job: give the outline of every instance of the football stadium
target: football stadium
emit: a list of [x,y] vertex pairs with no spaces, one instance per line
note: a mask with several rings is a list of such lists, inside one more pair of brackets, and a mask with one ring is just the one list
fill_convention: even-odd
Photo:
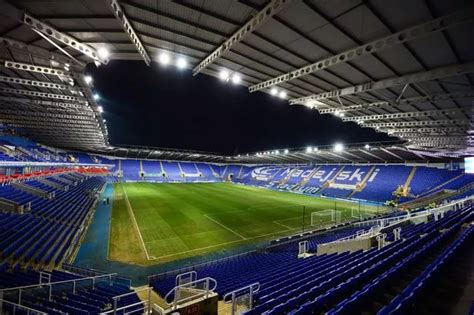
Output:
[[474,40],[474,2],[457,0],[0,0],[0,314],[231,314],[381,314],[474,314]]

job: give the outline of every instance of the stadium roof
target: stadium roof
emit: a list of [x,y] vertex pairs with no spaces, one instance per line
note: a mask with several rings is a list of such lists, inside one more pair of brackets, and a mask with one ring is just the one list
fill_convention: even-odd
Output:
[[460,155],[471,155],[474,134],[472,125],[474,68],[474,44],[471,30],[474,24],[474,7],[466,7],[467,1],[416,0],[394,1],[325,1],[305,0],[241,1],[221,0],[194,1],[90,0],[53,1],[0,0],[0,56],[2,65],[0,76],[0,121],[14,127],[21,128],[34,139],[52,146],[99,151],[121,150],[108,145],[106,125],[83,74],[85,65],[93,61],[101,68],[111,59],[142,60],[147,64],[157,61],[162,51],[186,57],[195,74],[202,73],[217,77],[226,69],[229,75],[240,74],[242,84],[249,87],[249,92],[261,91],[273,94],[285,93],[290,105],[308,106],[324,114],[334,114],[346,121],[393,135],[407,141],[402,147],[418,151]]
[[209,152],[182,150],[172,149],[122,145],[114,147],[110,147],[96,153],[104,153],[109,156],[133,159],[148,159],[196,161],[223,163],[264,164],[282,163],[289,164],[328,163],[396,163],[416,162],[421,163],[444,162],[451,161],[461,156],[454,154],[447,158],[445,154],[441,153],[413,150],[407,148],[403,145],[403,141],[388,141],[381,143],[361,143],[346,145],[340,143],[341,147],[337,150],[336,145],[327,146],[269,150],[271,151],[252,152],[231,156],[222,155],[217,153]]

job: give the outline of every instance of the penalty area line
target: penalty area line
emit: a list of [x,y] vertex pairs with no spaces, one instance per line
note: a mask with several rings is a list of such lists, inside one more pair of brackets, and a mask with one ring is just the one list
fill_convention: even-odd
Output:
[[137,230],[140,240],[142,246],[147,258],[147,260],[153,260],[157,258],[153,256],[150,256],[145,245],[141,232],[138,226],[138,224],[134,215],[134,213],[125,188],[122,182],[122,189],[124,193],[125,197],[126,205],[135,228]]
[[226,226],[215,219],[213,218],[208,215],[203,215],[207,218],[217,224],[226,229],[232,233],[236,235],[242,239],[242,240],[246,240],[248,239],[237,232]]

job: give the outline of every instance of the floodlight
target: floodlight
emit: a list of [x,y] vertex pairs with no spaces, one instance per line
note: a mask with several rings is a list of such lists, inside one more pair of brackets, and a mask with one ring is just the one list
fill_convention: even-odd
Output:
[[336,152],[340,152],[344,151],[344,145],[341,143],[336,143],[334,146],[334,151]]
[[229,78],[229,72],[226,70],[221,70],[219,74],[219,78],[224,81],[227,81]]
[[101,114],[103,111],[103,107],[102,106],[98,106],[97,109]]
[[96,93],[94,94],[93,95],[94,100],[99,100],[100,97],[99,94]]
[[317,147],[314,147],[313,150],[313,152],[315,152],[319,150]]
[[169,54],[165,52],[162,52],[159,56],[159,63],[163,64],[161,65],[165,65],[169,64],[170,60],[171,59]]
[[281,99],[285,99],[287,97],[287,93],[284,91],[280,91],[279,96]]
[[240,75],[236,74],[233,74],[232,79],[232,83],[235,84],[239,84],[241,80],[241,79]]
[[365,149],[369,149],[370,147],[370,145],[369,144],[365,144],[364,148],[365,146]]
[[339,116],[340,114],[340,112],[339,111],[335,111],[334,114],[335,116]]
[[342,117],[346,116],[345,115],[344,111],[343,113],[342,111],[339,116]]
[[103,119],[103,122],[106,123],[106,119]]
[[109,57],[110,53],[109,53],[108,49],[107,49],[103,47],[101,48],[99,48],[97,52],[99,57],[102,59],[105,59]]
[[187,63],[186,59],[183,58],[183,57],[179,57],[181,58],[178,58],[176,64],[179,69],[183,69],[187,67]]
[[93,83],[92,82],[93,80],[91,76],[87,75],[88,76],[84,76],[84,79],[87,84]]
[[276,96],[278,94],[278,90],[276,88],[272,88],[270,91],[271,95]]
[[361,120],[357,122],[360,124],[364,124],[364,120]]
[[306,148],[306,153],[311,153],[313,151],[312,146],[311,148],[310,146]]
[[284,154],[288,154],[289,152],[288,148],[287,150],[286,148],[284,151]]
[[277,150],[275,152],[277,155],[281,153],[279,152],[281,151]]

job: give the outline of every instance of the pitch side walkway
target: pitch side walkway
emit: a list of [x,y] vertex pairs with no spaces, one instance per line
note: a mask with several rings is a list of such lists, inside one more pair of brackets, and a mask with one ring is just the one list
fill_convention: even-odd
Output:
[[[146,284],[149,276],[155,274],[180,268],[207,261],[216,259],[252,249],[255,245],[249,247],[245,246],[237,248],[233,251],[217,252],[191,258],[154,266],[146,266],[132,265],[108,260],[108,245],[112,212],[113,194],[113,184],[108,184],[99,201],[92,221],[85,238],[74,261],[74,265],[85,268],[95,269],[106,272],[113,272],[125,277],[132,279],[132,286],[138,286]],[[104,205],[102,200],[108,197],[110,201],[110,205]]]

